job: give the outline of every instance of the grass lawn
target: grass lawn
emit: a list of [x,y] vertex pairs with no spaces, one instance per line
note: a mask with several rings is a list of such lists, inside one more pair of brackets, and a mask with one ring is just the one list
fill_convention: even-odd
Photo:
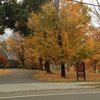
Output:
[[10,70],[6,69],[5,70],[1,69],[0,70],[0,76],[6,75],[10,73]]
[[[38,71],[38,73],[33,77],[39,80],[47,81],[52,82],[76,82],[77,81],[76,72],[70,72],[66,71],[66,77],[65,78],[61,78],[60,71],[55,71],[53,69],[51,74],[49,74],[44,71]],[[86,81],[100,82],[100,73],[95,73],[90,72],[86,73]],[[83,78],[79,78],[79,81],[84,81],[84,79]]]

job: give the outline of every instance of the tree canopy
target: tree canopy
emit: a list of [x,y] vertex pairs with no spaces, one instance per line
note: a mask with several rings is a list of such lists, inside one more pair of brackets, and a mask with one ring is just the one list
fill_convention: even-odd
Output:
[[7,0],[3,1],[5,0],[0,0],[0,34],[3,34],[4,33],[4,29],[6,28],[10,28],[14,30],[14,31],[18,31],[22,34],[26,35],[30,34],[30,30],[27,26],[27,24],[26,24],[28,20],[27,19],[29,15],[29,12],[33,11],[36,12],[40,11],[40,7],[43,6],[41,5],[48,1],[50,0],[24,0],[21,2],[16,1],[18,0]]
[[28,25],[31,29],[33,29],[35,34],[34,36],[34,40],[36,43],[36,47],[40,54],[41,55],[43,56],[45,60],[50,61],[52,60],[57,62],[58,63],[64,62],[69,62],[72,57],[76,55],[79,50],[77,49],[81,49],[83,47],[82,45],[88,40],[88,36],[85,34],[89,32],[90,28],[89,23],[91,18],[88,13],[88,12],[90,9],[86,6],[82,4],[78,4],[71,2],[65,0],[65,4],[62,4],[60,10],[59,8],[58,12],[52,3],[47,3],[46,5],[42,6],[42,12],[36,14],[33,12],[31,13],[31,17],[29,18]]

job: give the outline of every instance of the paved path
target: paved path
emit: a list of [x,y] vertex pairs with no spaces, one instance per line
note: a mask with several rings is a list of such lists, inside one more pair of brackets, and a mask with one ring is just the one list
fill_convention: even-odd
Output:
[[96,82],[77,82],[71,83],[73,82],[67,83],[55,83],[49,82],[51,83],[47,82],[39,81],[34,79],[33,77],[36,72],[37,71],[32,70],[20,69],[10,69],[13,71],[9,74],[4,76],[0,76],[0,93],[5,92],[25,91],[31,91],[36,90],[34,91],[39,90],[49,90],[56,89],[54,90],[61,89],[82,89],[86,88],[90,89],[91,88],[96,88],[94,87],[86,86],[82,86],[82,84],[92,84]]
[[42,82],[38,80],[35,80],[33,77],[35,73],[36,75],[36,71],[34,70],[20,69],[8,69],[11,70],[11,73],[8,74],[3,76],[0,76],[0,84],[18,84],[25,83],[23,84],[28,83],[33,83]]

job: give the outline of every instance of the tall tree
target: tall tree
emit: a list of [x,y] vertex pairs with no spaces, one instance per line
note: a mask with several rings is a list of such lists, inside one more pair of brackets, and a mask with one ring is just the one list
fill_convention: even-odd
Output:
[[95,0],[95,2],[93,0],[92,3],[95,3],[97,4],[97,6],[93,6],[92,9],[92,22],[91,22],[95,29],[95,34],[92,34],[92,38],[94,39],[96,47],[95,50],[96,51],[93,57],[92,56],[92,60],[94,60],[93,66],[95,73],[96,71],[97,62],[100,60],[99,54],[100,54],[99,48],[100,50],[100,22],[99,24],[100,20],[100,6],[99,8],[100,4],[100,1],[99,0]]
[[95,30],[94,30],[92,34],[89,35],[89,37],[90,37],[92,41],[91,44],[95,45],[94,46],[94,47],[90,49],[93,51],[91,56],[89,57],[92,62],[92,65],[95,73],[97,70],[97,65],[100,60],[100,56],[99,58],[100,52],[100,29],[99,28]]
[[38,66],[38,59],[37,61],[38,57],[38,54],[37,54],[35,49],[33,48],[35,48],[34,43],[34,41],[30,38],[25,38],[21,35],[18,33],[14,34],[13,33],[12,37],[11,37],[6,41],[9,48],[8,49],[9,52],[14,53],[16,54],[18,62],[21,64],[21,67],[25,68],[28,63],[25,62],[29,61],[32,63],[28,65],[31,65],[28,67],[32,67],[31,68],[35,66],[32,66],[36,63]]
[[24,40],[22,36],[18,33],[15,34],[7,40],[7,44],[9,48],[8,51],[16,54],[17,58],[18,61],[21,62],[22,67],[25,68],[25,61],[28,55],[27,51],[24,45]]
[[[77,4],[75,3],[69,2],[65,0],[65,4],[62,4],[59,10],[59,14],[58,12],[52,3],[48,3],[42,7],[42,12],[37,14],[33,13],[31,13],[31,17],[29,18],[28,25],[31,29],[33,29],[35,34],[34,35],[34,41],[36,42],[37,46],[36,46],[39,53],[45,60],[46,61],[50,63],[60,64],[64,65],[64,63],[69,62],[70,62],[71,57],[73,57],[79,50],[77,49],[81,49],[82,45],[83,44],[85,43],[88,38],[89,37],[85,34],[89,31],[90,28],[89,25],[88,25],[90,21],[90,17],[88,13],[89,9],[89,8],[81,4]],[[62,77],[65,77],[65,74],[62,74]],[[62,66],[63,68],[64,71],[64,66]],[[62,72],[64,72],[63,70]]]

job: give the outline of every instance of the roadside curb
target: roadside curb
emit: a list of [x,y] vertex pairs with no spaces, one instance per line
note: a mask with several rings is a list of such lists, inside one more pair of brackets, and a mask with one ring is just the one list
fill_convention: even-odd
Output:
[[85,84],[91,84],[89,83],[29,83],[27,84],[1,84],[0,87],[0,92],[9,92],[22,91],[26,91],[41,90],[56,90],[67,89],[65,90],[72,89],[94,89],[97,87],[91,86],[82,86]]

